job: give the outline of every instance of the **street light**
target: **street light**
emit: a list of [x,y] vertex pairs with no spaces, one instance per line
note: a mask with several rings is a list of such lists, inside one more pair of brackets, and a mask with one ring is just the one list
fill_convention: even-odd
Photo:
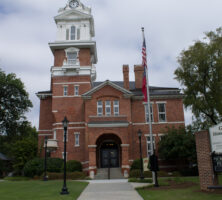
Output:
[[43,181],[48,181],[47,172],[47,142],[48,138],[49,137],[45,136],[45,142],[44,140],[45,145],[44,143],[45,150],[45,154],[44,167],[44,174]]
[[143,165],[142,152],[142,147],[141,140],[142,132],[139,128],[138,133],[139,140],[140,146],[140,171],[141,169],[140,178],[141,180],[144,179],[143,169]]
[[66,186],[66,139],[67,129],[69,121],[67,120],[66,115],[63,121],[62,121],[64,129],[64,180],[63,187],[61,193],[61,195],[64,195],[69,194],[68,189]]

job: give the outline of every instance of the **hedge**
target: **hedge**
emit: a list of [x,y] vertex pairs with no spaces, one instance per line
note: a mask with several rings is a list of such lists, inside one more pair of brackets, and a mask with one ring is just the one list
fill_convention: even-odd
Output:
[[[66,162],[66,168],[67,172],[81,172],[82,170],[82,164],[78,161],[74,160],[70,160]],[[62,167],[62,172],[64,168],[64,164]]]
[[[72,173],[67,173],[67,180],[81,180],[86,178],[86,174],[83,172],[70,172]],[[64,173],[53,173],[49,172],[47,173],[48,179],[49,180],[62,180],[64,177]],[[40,179],[38,178],[42,179],[43,175],[40,177],[35,177],[35,179]]]

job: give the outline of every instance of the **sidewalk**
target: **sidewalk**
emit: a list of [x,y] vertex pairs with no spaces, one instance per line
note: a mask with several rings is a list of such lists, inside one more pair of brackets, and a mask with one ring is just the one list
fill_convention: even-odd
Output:
[[78,199],[79,200],[142,200],[142,198],[137,192],[134,188],[137,187],[144,186],[144,184],[133,184],[129,183],[127,179],[122,179],[118,180],[95,180],[89,181],[89,185],[87,187],[82,193]]

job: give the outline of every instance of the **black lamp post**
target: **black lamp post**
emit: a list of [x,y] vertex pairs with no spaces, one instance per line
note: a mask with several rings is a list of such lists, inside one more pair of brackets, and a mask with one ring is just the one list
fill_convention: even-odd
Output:
[[65,117],[63,121],[62,121],[64,129],[64,180],[63,187],[61,193],[63,195],[69,194],[68,189],[66,186],[66,137],[68,124],[69,122],[66,117]]
[[47,172],[47,141],[48,139],[46,135],[45,137],[44,145],[45,149],[45,153],[44,168],[44,174],[43,181],[48,181]]
[[142,132],[139,128],[138,133],[139,141],[140,145],[139,143],[140,147],[140,171],[141,169],[140,178],[141,180],[144,179],[143,169],[143,165],[142,152],[142,147],[141,140]]

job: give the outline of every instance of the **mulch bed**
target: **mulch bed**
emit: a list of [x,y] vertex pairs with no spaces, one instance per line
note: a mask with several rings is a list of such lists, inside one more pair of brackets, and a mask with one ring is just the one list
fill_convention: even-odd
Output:
[[171,180],[168,181],[169,185],[167,186],[151,187],[145,189],[150,190],[159,190],[174,189],[182,189],[192,187],[197,185],[196,183],[192,182],[185,182],[179,183],[175,181]]

